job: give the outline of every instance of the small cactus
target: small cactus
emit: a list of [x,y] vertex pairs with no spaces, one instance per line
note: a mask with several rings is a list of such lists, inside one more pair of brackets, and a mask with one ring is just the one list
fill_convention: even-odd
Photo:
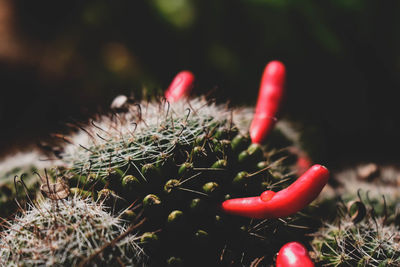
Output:
[[12,215],[19,207],[23,207],[29,198],[34,198],[39,188],[39,178],[35,175],[36,167],[32,166],[24,166],[21,168],[14,168],[0,175],[0,217],[8,217]]
[[8,266],[103,266],[103,264],[113,264],[119,263],[131,264],[145,256],[139,245],[139,237],[128,233],[120,218],[112,216],[100,202],[94,202],[89,198],[83,199],[76,195],[66,200],[55,200],[45,199],[31,204],[29,209],[16,217],[14,221],[9,222],[0,240],[0,262]]
[[312,243],[314,250],[316,259],[320,264],[328,266],[400,266],[400,244],[399,246],[400,235],[398,231],[399,223],[399,217],[396,212],[390,216],[376,214],[373,208],[360,201],[349,202],[347,209],[342,210],[342,216],[338,216],[334,222],[326,222],[322,228],[314,234],[315,237]]

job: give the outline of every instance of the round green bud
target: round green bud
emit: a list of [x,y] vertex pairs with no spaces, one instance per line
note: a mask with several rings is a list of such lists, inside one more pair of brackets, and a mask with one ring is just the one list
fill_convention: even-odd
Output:
[[217,191],[219,189],[219,185],[215,182],[209,182],[205,184],[204,184],[202,188],[204,192],[210,195],[214,195]]
[[121,171],[116,169],[113,169],[113,170],[109,172],[107,178],[106,176],[106,181],[107,181],[111,184],[119,184],[121,183],[122,175]]
[[221,140],[221,139],[225,139],[229,137],[228,136],[229,130],[227,129],[221,129],[217,131],[216,132],[214,135],[215,138]]
[[231,142],[230,140],[222,139],[224,140],[219,140],[221,141],[217,144],[216,149],[217,153],[218,151],[220,152],[224,155],[230,155],[232,150],[231,146]]
[[185,175],[189,173],[193,170],[193,164],[188,162],[184,162],[186,163],[183,163],[180,167],[178,171],[178,174],[180,177]]
[[125,210],[122,215],[122,218],[128,221],[131,221],[136,218],[137,214],[134,211],[130,210]]
[[168,216],[167,221],[168,225],[173,226],[181,226],[183,222],[184,216],[183,212],[179,210],[173,210]]
[[205,231],[200,229],[194,233],[194,243],[201,246],[208,245],[209,238],[209,234]]
[[227,160],[221,159],[222,160],[218,160],[210,167],[213,168],[218,168],[223,169],[227,167]]
[[184,262],[181,258],[177,257],[172,257],[174,256],[170,257],[166,260],[167,266],[172,266],[176,267],[180,266],[184,266]]
[[126,175],[122,180],[122,186],[127,188],[130,189],[134,189],[140,187],[140,183],[138,179],[135,176],[131,175]]
[[232,182],[233,185],[238,186],[242,185],[246,183],[249,177],[249,176],[248,172],[244,171],[242,171],[238,173],[234,178]]
[[261,170],[267,168],[269,165],[267,161],[260,161],[262,162],[258,162],[257,165],[257,169]]
[[198,239],[206,239],[208,237],[208,233],[206,231],[199,229],[201,230],[197,230],[195,233],[195,237]]
[[263,159],[263,152],[262,147],[258,144],[254,143],[250,145],[247,150],[252,161],[253,160],[258,161]]
[[243,150],[247,148],[250,143],[250,139],[248,136],[244,136],[240,134],[238,134],[232,139],[231,144],[232,149],[234,152],[238,152]]
[[107,188],[105,188],[103,189],[98,192],[98,197],[96,198],[100,201],[105,201],[111,199],[112,196],[116,194],[111,190]]
[[191,211],[195,212],[199,212],[203,210],[204,210],[205,206],[205,204],[203,200],[199,198],[196,198],[192,199],[189,206]]
[[159,168],[152,164],[146,164],[142,166],[141,171],[142,174],[145,178],[147,182],[151,183],[156,182],[160,179],[160,175]]
[[164,192],[168,194],[170,194],[174,189],[180,185],[180,184],[179,180],[175,179],[171,179],[167,181],[164,186]]
[[223,219],[222,218],[220,215],[215,215],[215,225],[218,227],[223,227],[224,223]]
[[150,194],[145,197],[144,198],[142,202],[145,209],[151,209],[155,207],[159,207],[162,203],[160,199],[157,195],[151,194]]
[[193,161],[194,161],[198,160],[203,159],[205,158],[207,154],[206,155],[206,151],[203,147],[199,146],[195,146],[192,150],[191,155]]
[[245,162],[249,161],[250,157],[249,152],[247,150],[243,150],[245,151],[240,152],[238,156],[238,162],[241,163],[247,163]]
[[140,239],[140,243],[142,244],[145,249],[150,250],[155,250],[159,247],[160,243],[160,241],[158,235],[154,233],[150,232],[147,232],[143,233]]

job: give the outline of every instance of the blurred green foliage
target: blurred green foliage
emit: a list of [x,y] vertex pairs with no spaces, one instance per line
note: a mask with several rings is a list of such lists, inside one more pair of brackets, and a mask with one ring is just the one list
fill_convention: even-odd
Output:
[[[300,0],[223,0],[209,1],[193,0],[105,1],[40,1],[4,0],[12,6],[16,38],[21,52],[19,58],[12,61],[0,60],[0,75],[4,76],[2,88],[0,120],[13,129],[28,130],[34,125],[45,132],[56,127],[54,122],[69,116],[78,117],[95,112],[97,105],[106,106],[116,94],[134,92],[134,96],[141,97],[144,88],[147,94],[161,93],[178,71],[190,68],[197,77],[196,94],[215,89],[214,94],[220,100],[229,100],[237,104],[255,104],[262,69],[269,60],[280,59],[288,66],[287,100],[283,109],[286,115],[307,125],[316,126],[328,142],[327,157],[338,158],[346,147],[359,156],[393,146],[393,140],[400,132],[394,91],[399,89],[400,53],[400,1],[348,0],[322,1]],[[14,104],[2,93],[6,90],[12,94],[23,108],[16,110]],[[16,134],[13,130],[3,133],[10,138]],[[377,142],[370,142],[367,150],[364,143],[371,140],[381,140]]]

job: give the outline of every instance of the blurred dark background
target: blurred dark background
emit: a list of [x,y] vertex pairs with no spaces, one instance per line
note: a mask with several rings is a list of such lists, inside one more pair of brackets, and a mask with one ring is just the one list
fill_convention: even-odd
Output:
[[49,137],[49,133],[62,130],[64,123],[72,118],[82,119],[109,105],[116,93],[132,94],[138,98],[162,92],[177,72],[184,69],[192,70],[197,77],[196,95],[215,89],[214,94],[220,101],[230,100],[234,105],[254,105],[263,68],[268,61],[278,59],[286,64],[288,73],[287,97],[283,110],[283,116],[302,123],[311,137],[309,142],[319,160],[331,165],[364,160],[395,161],[400,159],[399,151],[400,121],[397,92],[400,88],[400,1],[346,0],[312,1],[308,0],[223,0],[205,1],[201,0],[91,1],[42,1],[0,0],[0,150],[3,154],[15,148],[22,149]]

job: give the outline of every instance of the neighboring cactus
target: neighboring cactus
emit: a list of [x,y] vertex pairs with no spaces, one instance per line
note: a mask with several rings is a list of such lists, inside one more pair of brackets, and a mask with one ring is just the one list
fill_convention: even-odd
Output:
[[7,266],[103,266],[107,263],[111,266],[119,266],[123,264],[134,264],[136,260],[142,259],[145,255],[138,245],[139,238],[127,232],[132,230],[124,227],[120,218],[114,217],[107,212],[101,202],[96,203],[89,199],[82,199],[76,195],[67,200],[53,201],[49,199],[42,200],[30,206],[28,210],[17,216],[15,220],[5,225],[6,230],[2,234],[0,241],[0,262]]
[[8,217],[18,209],[18,203],[23,206],[26,201],[28,200],[27,193],[30,198],[34,197],[39,188],[39,181],[38,177],[34,173],[37,171],[35,166],[29,166],[22,168],[15,168],[4,173],[0,174],[0,217],[4,218]]
[[320,264],[328,266],[400,266],[400,244],[399,246],[400,235],[398,231],[399,223],[399,214],[394,211],[391,213],[377,214],[373,208],[367,205],[367,208],[361,200],[355,202],[349,202],[347,208],[341,209],[343,215],[336,218],[334,223],[326,223],[319,231],[315,233],[315,237],[312,243],[314,250],[316,259]]
[[32,151],[26,152],[21,152],[6,156],[0,164],[0,217],[6,218],[12,215],[19,208],[17,202],[19,203],[22,209],[29,198],[34,199],[39,188],[40,180],[37,174],[38,170],[42,170],[46,167],[51,175],[54,171],[49,169],[56,163],[53,161],[45,160],[47,157],[34,148]]

